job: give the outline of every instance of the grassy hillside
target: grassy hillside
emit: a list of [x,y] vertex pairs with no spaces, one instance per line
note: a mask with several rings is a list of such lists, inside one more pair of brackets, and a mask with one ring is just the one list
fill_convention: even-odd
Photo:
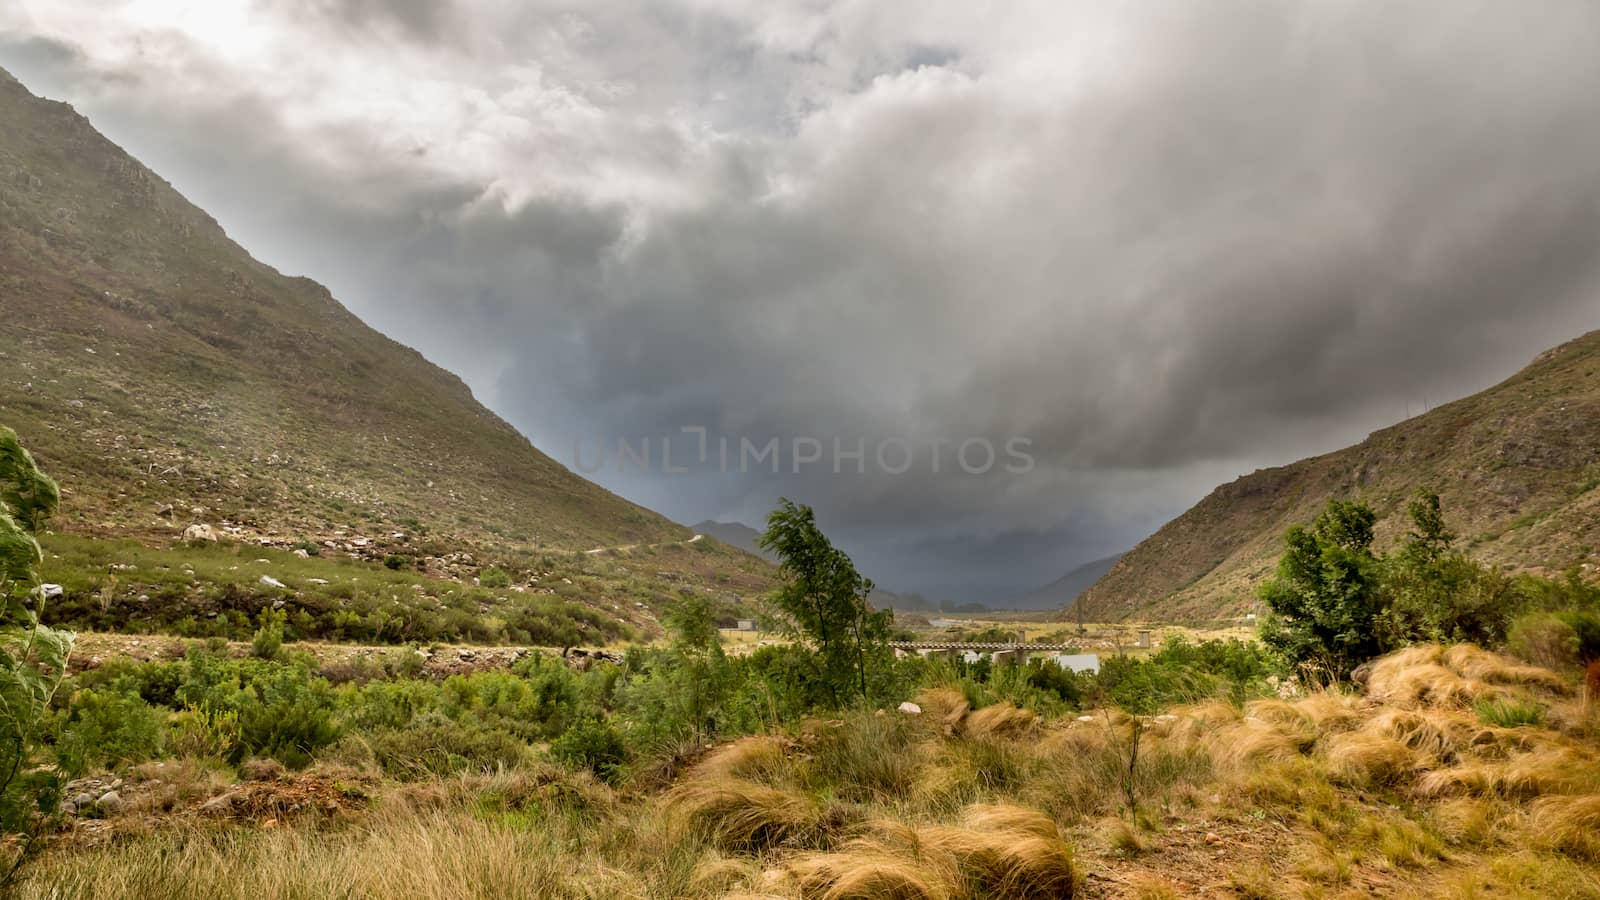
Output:
[[685,539],[689,532],[570,473],[478,403],[459,379],[364,325],[316,282],[279,274],[233,243],[213,219],[100,134],[68,106],[35,97],[8,75],[0,74],[0,319],[0,421],[16,429],[44,466],[71,490],[60,525],[82,532],[165,536],[198,521],[231,526],[239,539],[283,542],[364,534],[377,555],[394,534],[424,534],[462,546],[487,542],[576,549]]
[[1282,467],[1259,471],[1223,486],[1127,554],[1082,597],[1092,619],[1110,619],[1134,616],[1185,621],[1237,614],[1253,606],[1255,588],[1271,574],[1286,527],[1310,520],[1331,496],[1358,497],[1378,511],[1380,545],[1405,530],[1404,504],[1415,487],[1426,486],[1441,494],[1449,522],[1473,556],[1490,563],[1547,573],[1600,563],[1600,332],[1593,332],[1540,355],[1529,366],[1502,384],[1375,433],[1356,446]]

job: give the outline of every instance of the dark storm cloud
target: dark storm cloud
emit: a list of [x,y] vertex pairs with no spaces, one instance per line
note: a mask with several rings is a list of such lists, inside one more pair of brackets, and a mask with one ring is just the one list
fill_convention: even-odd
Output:
[[[834,472],[826,460],[803,471],[618,473],[614,460],[591,477],[685,521],[724,516],[754,523],[780,492],[809,501],[885,586],[1003,596],[1130,545],[1223,479],[1350,442],[1406,413],[1483,387],[1600,319],[1600,10],[1587,3],[1237,3],[1019,4],[1002,16],[958,4],[786,5],[727,0],[654,4],[415,4],[282,0],[258,5],[261,32],[236,49],[173,27],[45,10],[0,22],[0,62],[73,100],[271,263],[324,280],[361,316],[465,376],[480,396],[569,466],[575,440],[660,440],[696,425],[733,440],[912,441],[1031,438],[1032,471],[973,475],[920,463],[903,474]],[[374,50],[369,33],[407,37]]]

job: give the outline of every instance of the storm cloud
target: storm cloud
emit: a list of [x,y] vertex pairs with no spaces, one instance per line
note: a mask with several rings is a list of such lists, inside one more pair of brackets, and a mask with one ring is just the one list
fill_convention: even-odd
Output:
[[[1224,479],[1351,442],[1409,413],[1493,384],[1548,347],[1595,327],[1600,304],[1600,9],[1590,2],[1176,2],[979,4],[912,2],[771,3],[740,0],[394,3],[346,0],[167,3],[23,0],[0,13],[0,62],[39,92],[67,100],[209,212],[267,263],[321,280],[364,319],[464,376],[480,398],[570,467],[576,444],[672,442],[682,474],[618,467],[615,453],[590,477],[686,523],[713,516],[756,523],[780,493],[808,502],[882,585],[960,598],[1003,598],[1134,543]],[[1001,453],[1012,438],[1028,439],[1029,471],[964,472],[954,454],[963,441],[986,441]],[[781,469],[716,464],[716,438],[783,446]],[[902,440],[923,455],[903,473],[883,471],[872,450]],[[795,440],[822,445],[822,461],[793,470]],[[714,449],[703,465],[687,428],[705,428]],[[868,457],[833,469],[833,440]]]

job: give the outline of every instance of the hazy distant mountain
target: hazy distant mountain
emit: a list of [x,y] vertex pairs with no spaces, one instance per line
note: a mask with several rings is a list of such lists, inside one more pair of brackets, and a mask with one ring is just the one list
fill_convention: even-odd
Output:
[[1419,486],[1440,493],[1447,522],[1471,555],[1486,562],[1547,573],[1600,564],[1600,336],[1593,332],[1541,354],[1518,374],[1486,390],[1372,434],[1355,446],[1281,467],[1261,470],[1222,486],[1132,550],[1083,596],[1091,617],[1110,620],[1130,616],[1189,621],[1238,614],[1254,606],[1257,587],[1271,575],[1289,525],[1310,522],[1331,497],[1359,498],[1379,514],[1378,545],[1389,546],[1410,527],[1404,506]]
[[1107,573],[1120,558],[1122,553],[1082,564],[1048,585],[999,604],[998,607],[1021,610],[1060,610],[1068,608],[1081,594]]
[[170,534],[193,519],[234,522],[247,533],[299,535],[352,526],[382,536],[424,528],[450,550],[473,538],[573,548],[684,540],[688,531],[571,473],[478,403],[461,380],[364,324],[313,280],[280,274],[231,240],[215,220],[106,138],[68,105],[36,97],[0,70],[0,346],[6,373],[0,380],[0,415],[72,494],[60,524],[83,530]]
[[761,532],[742,523],[736,522],[721,522],[706,520],[692,526],[693,531],[713,538],[729,546],[740,549],[773,562],[777,561],[775,555],[759,547],[757,542]]

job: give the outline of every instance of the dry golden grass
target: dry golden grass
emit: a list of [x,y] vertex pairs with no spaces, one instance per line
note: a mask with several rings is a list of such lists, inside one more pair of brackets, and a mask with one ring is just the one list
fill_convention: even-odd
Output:
[[690,779],[669,791],[664,800],[664,810],[685,835],[691,830],[699,832],[716,847],[733,852],[760,852],[784,845],[803,846],[815,842],[824,822],[824,812],[815,801],[798,793],[732,778]]
[[1499,699],[1507,695],[1506,687],[1549,694],[1564,695],[1572,693],[1572,686],[1558,674],[1545,669],[1517,664],[1507,658],[1471,645],[1440,646],[1430,644],[1409,648],[1376,661],[1368,679],[1369,694],[1381,703],[1408,708],[1464,708],[1479,702]]
[[784,742],[778,738],[769,736],[754,736],[740,739],[714,751],[693,768],[691,775],[698,778],[744,778],[754,780],[769,780],[782,770],[788,750]]
[[1285,734],[1268,722],[1256,719],[1247,719],[1232,725],[1221,726],[1203,734],[1199,742],[1208,753],[1220,772],[1241,772],[1255,769],[1265,764],[1299,758],[1301,750],[1300,735]]
[[1572,854],[1591,861],[1600,861],[1600,793],[1578,796],[1544,797],[1532,804],[1530,810],[1530,831],[1540,845]]
[[971,708],[970,704],[962,692],[949,688],[929,688],[922,691],[916,696],[916,701],[923,711],[924,716],[941,725],[945,734],[952,735],[960,731]]
[[1003,897],[1018,900],[1072,897],[1078,883],[1071,850],[1052,821],[1033,810],[989,805],[969,808],[960,825],[907,826],[900,823],[878,823],[870,834],[852,841],[833,852],[807,855],[783,868],[800,885],[802,897],[853,900],[880,897],[948,898],[956,900]]
[[1409,781],[1414,775],[1420,763],[1419,754],[1403,742],[1383,735],[1358,731],[1336,735],[1329,739],[1325,753],[1329,777],[1337,783],[1362,788],[1397,785]]
[[1471,644],[1456,644],[1444,649],[1441,658],[1445,666],[1461,675],[1493,684],[1514,685],[1558,695],[1569,695],[1574,689],[1567,679],[1545,668],[1517,664],[1506,657],[1490,652]]
[[1009,703],[1003,702],[988,706],[971,713],[966,717],[964,733],[974,737],[1018,737],[1032,730],[1037,725],[1037,717],[1031,711],[1018,708]]

